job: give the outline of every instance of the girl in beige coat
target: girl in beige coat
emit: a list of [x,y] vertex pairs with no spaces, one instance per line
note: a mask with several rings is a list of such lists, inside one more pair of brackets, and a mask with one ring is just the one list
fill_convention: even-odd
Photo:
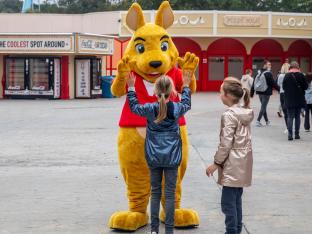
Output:
[[[218,169],[219,178],[218,183],[223,186],[222,192],[221,203],[222,211],[225,215],[226,234],[239,234],[242,230],[242,199],[243,187],[247,187],[251,185],[252,173],[252,166],[253,162],[250,124],[254,117],[252,109],[249,106],[250,99],[248,90],[242,87],[241,82],[236,79],[231,77],[225,79],[221,87],[221,99],[224,104],[229,107],[222,115],[221,119],[220,142],[218,149],[214,157],[214,163],[207,168],[206,173],[208,176],[212,176],[215,170]],[[241,107],[239,103],[241,99],[244,99],[244,105]]]

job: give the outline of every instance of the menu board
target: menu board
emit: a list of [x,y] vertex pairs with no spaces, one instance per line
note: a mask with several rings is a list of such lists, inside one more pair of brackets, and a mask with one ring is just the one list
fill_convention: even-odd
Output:
[[25,86],[24,71],[24,62],[25,60],[21,58],[10,58],[6,60],[6,89],[9,90],[24,90]]
[[60,98],[60,93],[61,77],[61,70],[60,59],[54,59],[54,98]]
[[75,61],[76,69],[76,97],[79,98],[89,98],[91,97],[90,84],[90,59],[78,59]]

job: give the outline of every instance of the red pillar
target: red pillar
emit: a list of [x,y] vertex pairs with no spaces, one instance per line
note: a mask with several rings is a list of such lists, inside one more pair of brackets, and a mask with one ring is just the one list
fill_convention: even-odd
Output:
[[6,56],[3,56],[3,74],[1,84],[3,89],[2,90],[3,99],[5,96],[5,85],[6,79],[5,81],[6,77]]
[[246,57],[247,60],[246,69],[252,69],[252,56],[248,54]]
[[61,98],[62,100],[66,100],[70,98],[69,95],[69,56],[62,56],[61,59],[61,70],[62,68],[61,75]]

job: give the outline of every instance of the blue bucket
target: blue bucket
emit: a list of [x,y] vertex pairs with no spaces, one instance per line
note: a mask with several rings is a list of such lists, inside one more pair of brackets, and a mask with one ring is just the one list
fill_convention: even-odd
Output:
[[112,98],[114,97],[111,92],[111,87],[114,77],[112,76],[103,76],[101,77],[102,81],[102,97],[105,98]]

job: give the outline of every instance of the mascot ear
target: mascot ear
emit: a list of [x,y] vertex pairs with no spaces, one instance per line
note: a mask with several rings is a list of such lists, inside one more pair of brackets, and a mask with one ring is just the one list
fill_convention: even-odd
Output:
[[170,5],[168,1],[164,1],[160,6],[157,12],[155,20],[155,24],[160,26],[166,29],[168,28],[173,24],[174,20],[174,15]]
[[134,31],[135,31],[139,28],[145,25],[145,21],[142,9],[140,5],[134,2],[128,11],[126,18],[126,23],[129,28]]

